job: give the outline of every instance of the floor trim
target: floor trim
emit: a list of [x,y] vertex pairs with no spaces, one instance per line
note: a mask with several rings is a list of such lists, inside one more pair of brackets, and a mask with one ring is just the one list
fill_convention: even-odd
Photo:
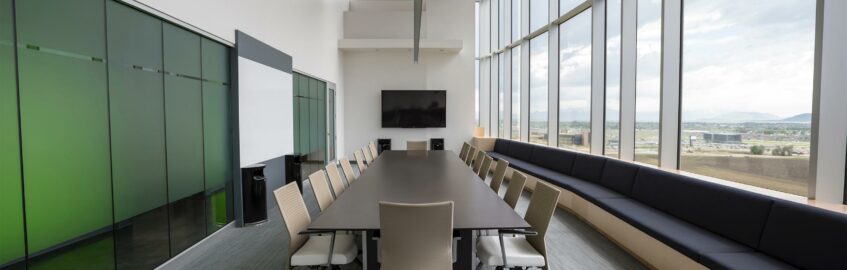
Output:
[[230,221],[229,223],[220,229],[216,231],[210,235],[204,238],[190,247],[183,251],[177,255],[172,257],[168,260],[155,268],[157,270],[162,269],[162,267],[167,265],[173,261],[174,261],[190,251],[194,248],[199,246],[209,239],[213,237],[222,231],[226,229],[230,229],[235,228],[234,225],[235,221]]

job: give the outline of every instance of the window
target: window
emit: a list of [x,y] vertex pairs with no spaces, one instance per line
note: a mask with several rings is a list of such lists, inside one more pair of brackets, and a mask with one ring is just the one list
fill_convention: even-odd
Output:
[[548,0],[530,0],[530,19],[529,26],[530,32],[537,30],[549,22],[549,4]]
[[816,1],[780,1],[760,0],[739,2],[726,0],[686,0],[683,21],[682,125],[680,144],[680,169],[695,173],[803,196],[808,196],[809,166],[813,85]]
[[499,74],[498,70],[500,59],[499,54],[494,54],[491,58],[490,65],[490,74],[491,74],[489,87],[487,92],[489,105],[489,121],[490,137],[499,137],[498,113],[497,108],[498,102],[498,92],[499,82],[498,78],[500,74]]
[[573,17],[559,26],[559,103],[558,146],[585,152],[589,152],[591,94],[591,41],[592,33],[591,10],[589,9]]
[[516,46],[511,51],[512,66],[511,71],[511,123],[511,139],[516,140],[520,140],[521,102],[521,92],[520,88],[521,80],[521,67],[520,46]]
[[530,40],[530,77],[529,132],[529,141],[533,143],[544,144],[548,144],[548,64],[549,60],[548,55],[548,33],[546,32]]
[[505,106],[504,108],[505,89],[508,89],[505,85],[505,79],[506,75],[505,64],[507,59],[505,58],[506,54],[501,52],[498,68],[499,74],[498,92],[497,96],[498,116],[498,124],[499,136],[497,137],[504,138],[508,138],[509,136],[506,130],[504,112]]
[[563,15],[570,11],[581,4],[587,0],[559,0],[559,15]]
[[639,0],[637,4],[636,63],[636,102],[635,145],[635,161],[656,165],[659,165],[659,136],[661,71],[661,22],[662,0]]
[[[474,74],[475,77],[474,82],[474,118],[476,126],[480,126],[479,94],[480,78],[480,62],[477,58],[475,61],[474,69],[475,67]],[[480,3],[476,1],[475,6],[475,57],[479,57],[480,53],[480,37],[482,33],[480,31]]]
[[490,27],[491,35],[490,37],[492,52],[498,50],[500,47],[499,36],[500,38],[501,29],[499,26],[499,9],[498,0],[489,0],[490,14],[489,12],[490,20]]
[[604,139],[604,155],[615,157],[619,157],[620,133],[620,98],[621,90],[620,86],[621,66],[621,11],[622,5],[621,0],[610,0],[607,2],[606,21],[606,74]]
[[511,26],[511,41],[514,42],[518,41],[522,37],[521,20],[521,0],[511,0],[511,19],[512,17]]

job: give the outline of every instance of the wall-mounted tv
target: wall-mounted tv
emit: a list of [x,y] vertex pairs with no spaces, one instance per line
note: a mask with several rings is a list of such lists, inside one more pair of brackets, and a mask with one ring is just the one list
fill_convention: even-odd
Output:
[[446,90],[382,90],[382,127],[387,128],[415,128],[446,127]]

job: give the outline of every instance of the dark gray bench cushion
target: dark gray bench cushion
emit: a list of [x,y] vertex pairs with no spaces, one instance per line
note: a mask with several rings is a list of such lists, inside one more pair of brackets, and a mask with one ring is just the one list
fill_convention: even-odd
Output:
[[530,161],[531,159],[533,148],[537,146],[528,143],[522,142],[514,141],[509,144],[508,152],[505,154],[513,158],[519,159],[525,161]]
[[499,139],[496,139],[493,151],[499,153],[504,153],[502,154],[508,153],[508,149],[511,142],[510,140],[503,139],[497,138]]
[[752,249],[741,244],[713,233],[634,200],[625,198],[614,198],[610,199],[600,199],[600,206],[633,226],[691,258],[698,261],[704,253],[729,252],[752,252]]
[[759,246],[759,250],[766,254],[776,257],[788,263],[803,269],[847,269],[847,215],[842,214],[781,200],[776,200],[769,215]]
[[709,253],[702,255],[700,263],[712,270],[724,270],[735,269],[739,270],[756,269],[776,269],[783,270],[798,269],[774,258],[758,252],[735,252],[731,253]]
[[640,166],[631,163],[614,159],[608,159],[605,163],[602,176],[600,179],[600,184],[622,194],[629,196],[631,193],[633,183]]
[[599,183],[601,177],[603,173],[603,167],[605,163],[607,158],[603,157],[580,153],[577,156],[572,169],[570,175],[578,178],[596,183]]
[[652,168],[642,167],[638,172],[632,190],[632,198],[652,207],[730,239],[754,248],[758,246],[761,233],[771,207],[773,200],[762,195],[687,177],[681,175]]
[[543,146],[535,146],[535,147],[532,153],[532,157],[530,161],[535,164],[551,170],[566,174],[570,174],[576,155],[574,152]]

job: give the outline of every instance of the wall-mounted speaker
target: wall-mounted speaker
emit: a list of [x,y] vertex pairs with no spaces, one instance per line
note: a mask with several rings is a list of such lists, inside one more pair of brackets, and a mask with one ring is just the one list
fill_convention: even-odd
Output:
[[444,150],[444,139],[442,138],[431,138],[430,143],[431,150]]
[[384,151],[389,150],[391,150],[391,139],[378,139],[377,142],[378,153],[380,154]]

